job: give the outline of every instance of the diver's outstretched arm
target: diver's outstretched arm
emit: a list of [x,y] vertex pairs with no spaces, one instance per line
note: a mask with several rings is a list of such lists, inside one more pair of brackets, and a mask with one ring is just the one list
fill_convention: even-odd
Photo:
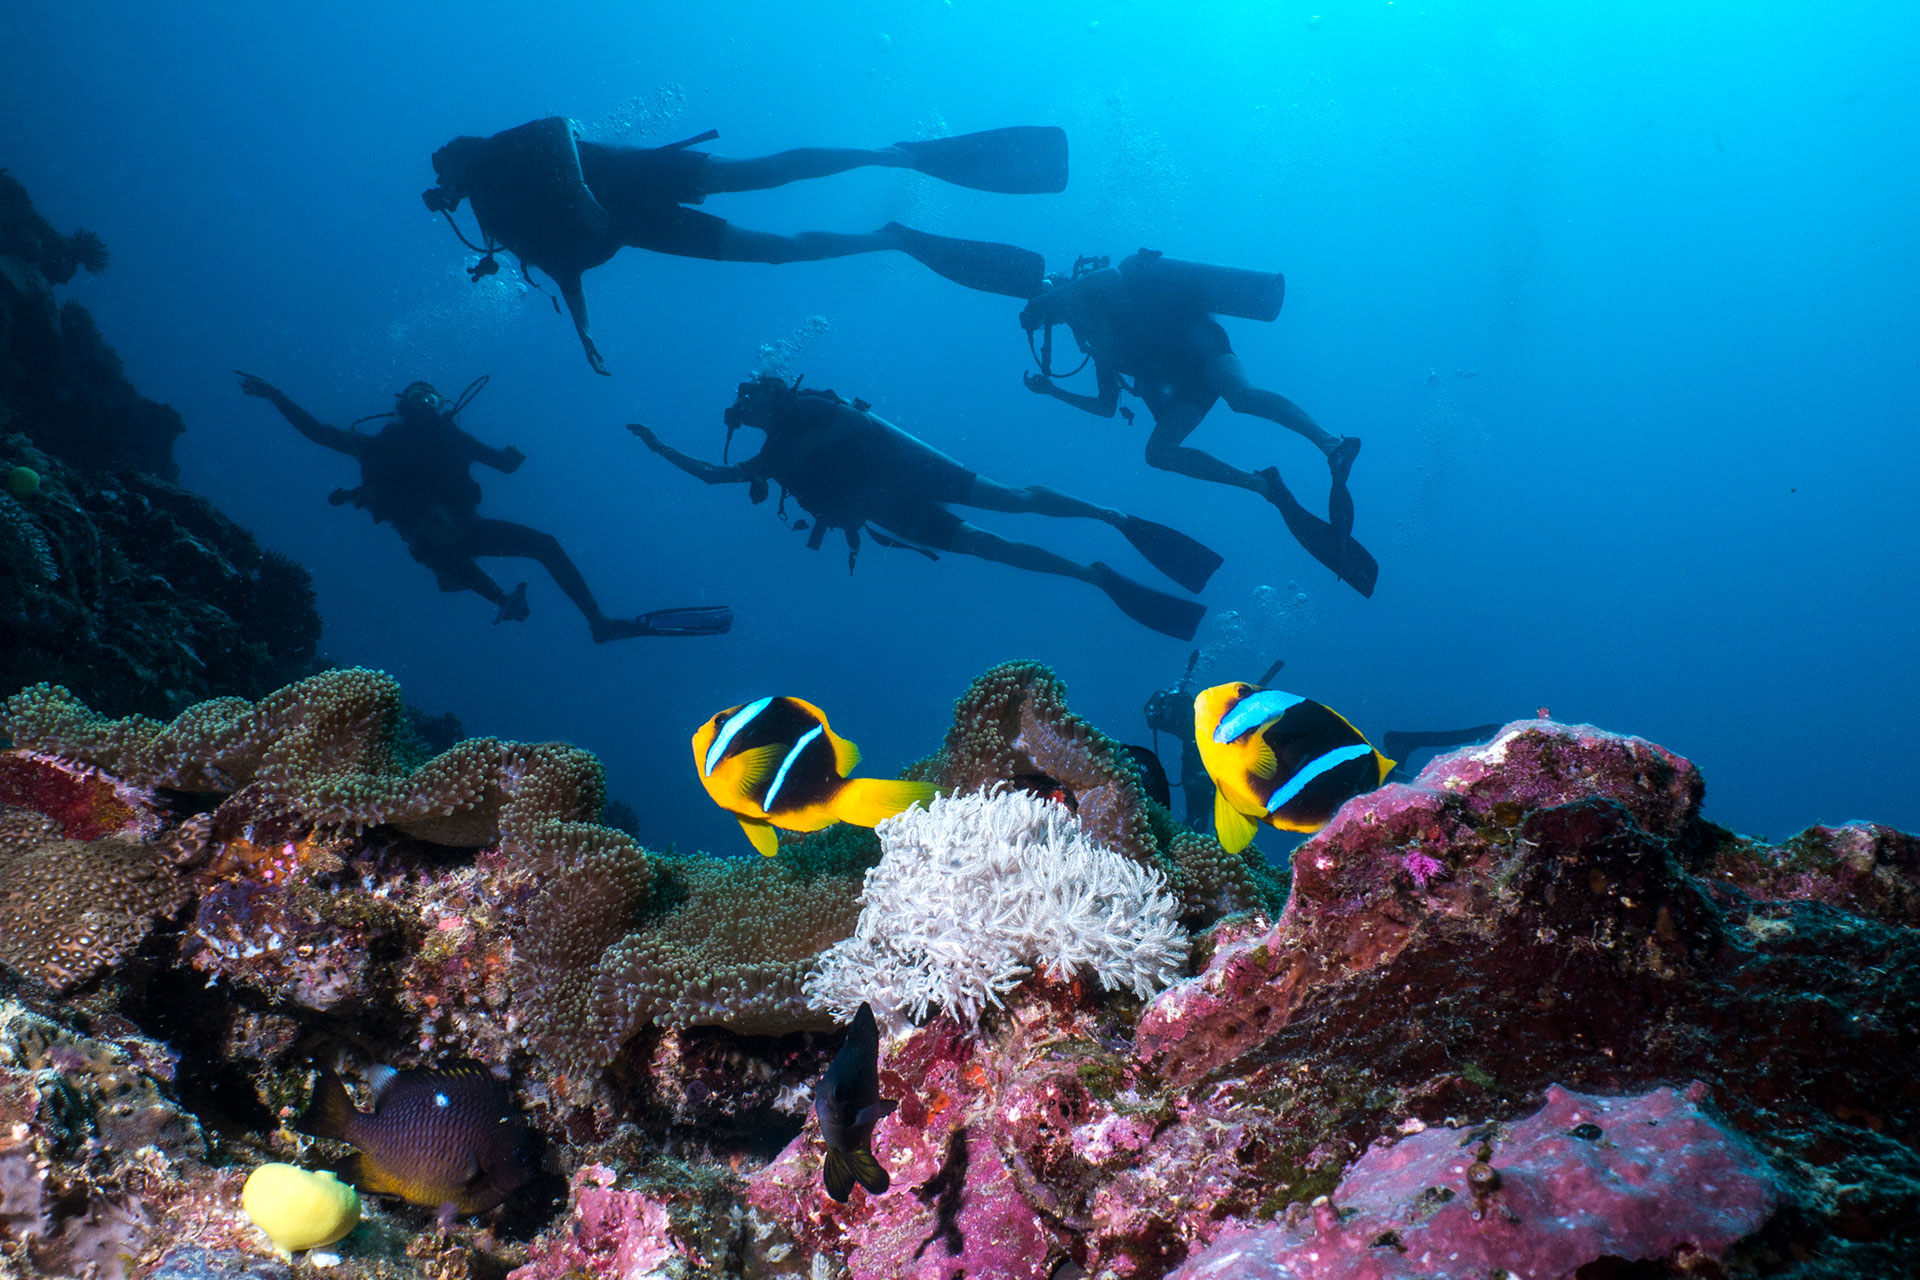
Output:
[[358,457],[365,437],[323,423],[293,402],[281,391],[254,375],[235,370],[241,379],[240,388],[244,394],[269,400],[303,436],[312,442],[348,455]]
[[750,483],[757,477],[743,464],[720,466],[685,454],[662,441],[652,430],[641,424],[631,423],[626,427],[651,450],[678,468],[708,484]]
[[497,449],[488,445],[456,427],[455,432],[462,454],[466,459],[492,468],[506,474],[516,471],[526,460],[524,453],[512,445]]
[[1120,388],[1118,376],[1108,367],[1095,361],[1098,394],[1092,396],[1069,392],[1044,376],[1030,372],[1023,375],[1023,381],[1027,388],[1037,394],[1047,395],[1082,411],[1106,418],[1112,418],[1117,411]]
[[550,269],[548,273],[554,281],[566,303],[587,359],[595,372],[604,376],[611,376],[589,332],[589,316],[580,276],[577,272],[566,278],[554,275]]

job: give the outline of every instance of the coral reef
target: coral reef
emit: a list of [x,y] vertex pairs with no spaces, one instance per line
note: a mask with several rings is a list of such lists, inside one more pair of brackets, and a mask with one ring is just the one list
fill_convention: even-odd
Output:
[[499,841],[535,858],[557,859],[604,847],[636,848],[626,836],[594,823],[604,802],[604,775],[593,755],[562,744],[519,745],[488,738],[469,739],[427,760],[412,734],[397,682],[384,673],[355,668],[323,672],[274,692],[255,704],[233,697],[198,704],[166,724],[141,715],[113,719],[97,714],[61,686],[38,684],[7,700],[0,722],[18,747],[47,751],[93,764],[141,786],[200,793],[235,793],[255,783],[261,796],[309,821],[358,829],[383,825],[434,843],[471,848]]
[[258,696],[311,668],[320,628],[309,577],[297,564],[259,547],[253,538],[199,497],[141,472],[84,473],[41,451],[21,436],[0,433],[0,467],[27,460],[42,475],[39,490],[24,500],[0,492],[0,627],[9,639],[0,648],[0,689],[49,678],[64,682],[90,701],[119,708],[171,714],[199,700],[222,695]]
[[138,948],[157,921],[184,907],[188,894],[170,865],[145,844],[113,837],[89,843],[55,838],[0,841],[0,963],[41,980],[58,991],[68,990],[121,961]]
[[[787,841],[773,860],[649,852],[600,821],[604,787],[594,759],[570,747],[469,739],[430,755],[385,675],[334,671],[255,700],[219,698],[172,719],[105,718],[56,687],[28,688],[4,712],[19,748],[0,759],[0,940],[34,949],[0,961],[0,1272],[277,1277],[288,1274],[239,1207],[247,1171],[266,1161],[316,1168],[331,1149],[284,1128],[307,1107],[311,1068],[478,1057],[512,1076],[515,1101],[544,1136],[543,1174],[493,1218],[435,1232],[429,1211],[369,1197],[361,1226],[329,1250],[338,1280],[595,1274],[992,1277],[1485,1274],[1900,1275],[1919,1244],[1920,840],[1877,826],[1818,827],[1775,847],[1703,823],[1699,772],[1661,747],[1589,728],[1530,720],[1352,803],[1294,854],[1291,897],[1273,911],[1270,879],[1173,830],[1040,668],[991,672],[933,763],[958,793],[909,821],[922,872],[887,866],[896,832],[838,829]],[[1017,934],[1024,974],[964,1022],[946,1012],[882,1046],[881,1094],[901,1102],[872,1135],[892,1189],[831,1202],[820,1187],[821,1140],[807,1098],[839,1039],[803,994],[823,955],[861,929],[876,949],[920,936],[988,964],[990,923]],[[1172,971],[1175,915],[1199,922],[1185,978]],[[1094,826],[1140,837],[1133,849],[1091,853]],[[1176,913],[1157,878],[1184,883]]]
[[[1333,1268],[1332,1247],[1405,1200],[1358,1203],[1363,1154],[1381,1140],[1481,1120],[1445,1141],[1490,1140],[1495,1182],[1517,1164],[1510,1195],[1532,1180],[1571,1187],[1596,1154],[1585,1146],[1547,1143],[1523,1159],[1499,1126],[1540,1108],[1571,1105],[1553,1086],[1617,1096],[1695,1078],[1687,1099],[1607,1103],[1606,1116],[1710,1099],[1755,1153],[1742,1167],[1773,1190],[1744,1197],[1734,1230],[1695,1225],[1662,1208],[1676,1235],[1660,1237],[1640,1202],[1590,1206],[1602,1218],[1565,1248],[1586,1255],[1544,1273],[1568,1275],[1630,1239],[1698,1271],[1715,1259],[1795,1274],[1896,1274],[1919,1241],[1920,1159],[1913,1147],[1920,1103],[1904,1065],[1920,1050],[1920,936],[1889,919],[1915,881],[1900,838],[1870,831],[1811,837],[1769,853],[1698,820],[1699,775],[1688,762],[1642,741],[1546,722],[1522,722],[1481,748],[1436,759],[1415,782],[1362,797],[1295,853],[1294,893],[1279,921],[1236,918],[1213,931],[1204,970],[1150,1002],[1130,1037],[1044,985],[1022,987],[978,1038],[942,1018],[890,1046],[882,1061],[882,1093],[910,1100],[875,1129],[874,1152],[896,1177],[893,1193],[836,1207],[818,1196],[818,1139],[813,1126],[750,1184],[749,1200],[807,1249],[847,1260],[854,1276],[986,1274],[1008,1238],[1024,1241],[1015,1275],[1044,1274],[1062,1257],[1096,1276],[1157,1276],[1197,1257],[1225,1231],[1273,1219],[1321,1219],[1327,1269],[1286,1274],[1443,1274],[1411,1266],[1416,1224],[1396,1219],[1360,1242],[1373,1251],[1350,1271]],[[1705,1153],[1676,1122],[1659,1137],[1668,1174]],[[1789,864],[1796,898],[1768,900],[1739,887],[1743,866],[1759,893],[1777,892]]]
[[633,1277],[664,1274],[669,1260],[690,1258],[693,1250],[674,1233],[668,1206],[645,1191],[615,1189],[617,1174],[605,1165],[591,1164],[576,1172],[570,1190],[570,1214],[565,1230],[536,1250],[528,1264],[512,1272],[507,1280],[569,1280],[578,1275]]
[[942,1008],[970,1025],[1038,966],[1065,980],[1089,969],[1103,987],[1145,998],[1183,974],[1188,941],[1161,875],[1092,842],[1062,804],[1016,791],[941,798],[878,824],[882,862],[866,874],[856,934],[827,951],[805,986],[809,1003],[847,1021],[863,1001],[896,1030]]
[[1004,785],[1031,790],[1037,783],[1068,798],[1082,827],[1095,841],[1164,874],[1182,905],[1183,924],[1200,928],[1230,913],[1253,910],[1277,911],[1285,897],[1285,885],[1252,849],[1229,855],[1215,840],[1177,825],[1167,811],[1146,797],[1137,765],[1119,744],[1067,708],[1064,685],[1044,663],[1007,662],[979,676],[956,703],[954,721],[940,752],[911,773],[935,781],[946,793],[980,791]]

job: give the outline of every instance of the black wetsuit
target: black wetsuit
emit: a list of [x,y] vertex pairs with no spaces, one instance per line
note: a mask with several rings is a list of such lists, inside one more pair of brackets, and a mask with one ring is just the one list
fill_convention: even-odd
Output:
[[801,392],[784,412],[791,416],[778,430],[769,431],[764,449],[741,465],[746,473],[777,483],[821,526],[855,530],[869,523],[899,540],[946,549],[963,521],[942,503],[965,502],[975,483],[975,472],[903,430],[828,393]]
[[728,224],[724,218],[684,206],[702,203],[707,194],[699,175],[711,157],[707,153],[685,148],[638,148],[583,142],[577,144],[585,183],[611,216],[611,232],[622,244],[679,256],[717,260],[722,236]]
[[1170,407],[1181,403],[1205,412],[1220,398],[1209,384],[1207,368],[1219,356],[1233,353],[1226,330],[1196,303],[1124,279],[1091,340],[1093,359],[1116,373],[1131,378],[1134,391],[1157,418]]

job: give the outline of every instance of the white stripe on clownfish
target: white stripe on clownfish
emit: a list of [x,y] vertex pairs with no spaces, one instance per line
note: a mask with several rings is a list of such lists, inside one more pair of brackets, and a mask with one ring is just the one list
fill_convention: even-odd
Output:
[[762,698],[743,707],[725,722],[707,751],[703,764],[703,775],[710,776],[721,760],[734,737],[771,705],[774,700],[771,696]]

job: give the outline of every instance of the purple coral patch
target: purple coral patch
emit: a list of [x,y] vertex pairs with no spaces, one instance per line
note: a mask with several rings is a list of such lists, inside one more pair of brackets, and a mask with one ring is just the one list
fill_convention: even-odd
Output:
[[1687,1256],[1712,1256],[1761,1227],[1777,1202],[1775,1183],[1762,1159],[1700,1109],[1707,1087],[1697,1082],[1683,1090],[1661,1089],[1627,1099],[1590,1096],[1550,1086],[1544,1107],[1489,1141],[1494,1188],[1479,1195],[1468,1184],[1482,1138],[1436,1127],[1369,1151],[1352,1166],[1332,1197],[1332,1205],[1296,1224],[1272,1223],[1232,1228],[1173,1274],[1181,1280],[1397,1280],[1401,1277],[1469,1280],[1505,1272],[1528,1276],[1568,1276],[1601,1257],[1657,1261]]

